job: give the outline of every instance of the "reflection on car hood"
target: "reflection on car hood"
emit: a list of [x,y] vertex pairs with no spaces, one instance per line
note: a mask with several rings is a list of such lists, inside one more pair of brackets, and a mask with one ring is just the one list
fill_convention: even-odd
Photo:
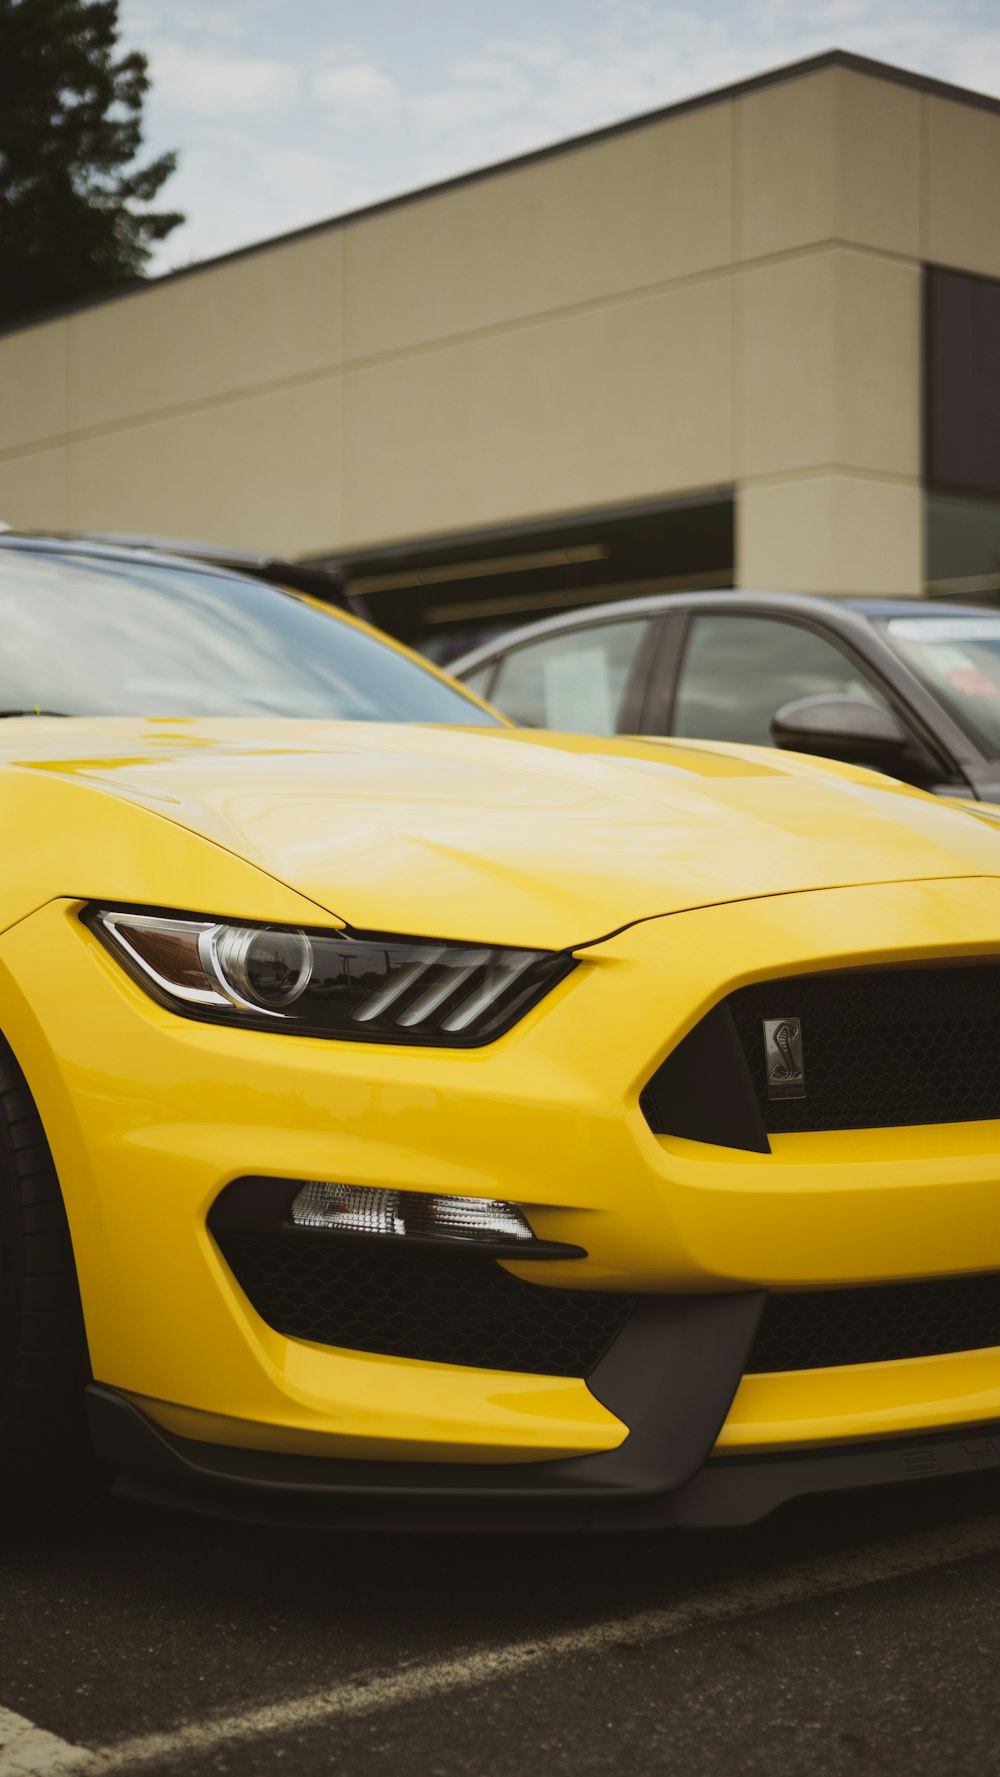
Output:
[[1000,833],[952,808],[872,774],[749,748],[565,736],[509,729],[462,730],[320,722],[93,719],[9,722],[0,733],[0,762],[69,779],[151,810],[239,855],[356,928],[559,948],[588,941],[640,919],[730,900],[877,881],[1000,874]]

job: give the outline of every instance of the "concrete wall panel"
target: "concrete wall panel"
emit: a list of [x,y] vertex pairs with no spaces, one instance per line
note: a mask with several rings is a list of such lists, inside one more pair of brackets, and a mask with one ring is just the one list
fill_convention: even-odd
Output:
[[700,273],[729,262],[731,252],[731,104],[720,103],[348,224],[346,244],[347,355],[355,360]]
[[739,435],[738,474],[752,476],[834,462],[836,456],[838,411],[836,330],[837,314],[837,253],[823,251],[745,271],[738,287],[740,359],[737,405]]
[[922,498],[919,486],[843,475],[819,475],[740,488],[737,520],[738,554],[736,583],[744,588],[893,596],[918,596],[922,586]]
[[829,69],[756,90],[736,100],[735,135],[737,160],[736,225],[737,257],[750,259],[784,252],[833,237],[836,231],[839,70]]
[[927,232],[924,255],[927,260],[1000,278],[1000,114],[928,95],[925,101],[927,108]]
[[919,253],[920,185],[920,94],[911,89],[845,69],[833,68],[758,89],[736,101],[737,190],[736,209],[738,256],[746,260],[786,252],[829,240],[841,240],[914,256]]
[[341,359],[341,231],[331,231],[181,278],[79,313],[71,319],[71,425],[74,430],[97,426],[329,369]]
[[68,527],[67,478],[67,451],[63,448],[33,452],[20,457],[0,460],[0,520],[15,529],[61,530]]
[[917,477],[920,473],[921,427],[920,402],[921,370],[921,279],[919,265],[867,253],[847,251],[836,255],[836,347],[838,360],[835,395],[838,426],[835,462],[852,467]]
[[67,357],[68,323],[62,320],[0,335],[0,451],[20,447],[65,434],[68,428],[67,381]]
[[750,477],[808,467],[839,466],[915,476],[919,475],[920,275],[916,265],[864,252],[835,247],[744,271],[739,281],[739,470]]
[[657,495],[672,490],[729,482],[732,475],[731,281],[712,281],[349,373],[345,380],[345,543],[414,535]]
[[835,232],[843,240],[913,257],[920,255],[921,137],[921,95],[917,90],[847,70],[835,71],[837,102],[837,178]]
[[295,554],[334,548],[340,539],[341,435],[340,389],[335,378],[289,390],[231,402],[75,442],[70,453],[70,525],[84,528],[171,534]]

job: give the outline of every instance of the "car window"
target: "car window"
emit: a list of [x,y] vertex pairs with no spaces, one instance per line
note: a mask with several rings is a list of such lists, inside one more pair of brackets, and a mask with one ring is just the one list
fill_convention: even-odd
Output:
[[894,650],[899,654],[950,711],[967,724],[989,754],[1000,757],[1000,616],[986,612],[977,616],[961,615],[894,618],[885,623],[883,631]]
[[382,639],[335,614],[262,582],[203,569],[2,547],[0,553],[0,711],[44,711],[67,715],[206,716],[262,715],[462,725],[494,724],[496,719],[450,684]]
[[842,692],[886,707],[886,700],[838,647],[809,629],[780,618],[718,614],[696,616],[691,624],[677,686],[672,731],[679,736],[771,746],[770,719],[784,704],[801,697]]
[[514,720],[525,725],[569,732],[612,734],[616,731],[631,667],[648,626],[648,618],[590,625],[513,648],[501,661],[489,700]]

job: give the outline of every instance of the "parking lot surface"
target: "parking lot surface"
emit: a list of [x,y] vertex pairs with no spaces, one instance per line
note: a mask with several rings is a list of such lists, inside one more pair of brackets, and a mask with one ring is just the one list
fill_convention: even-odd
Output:
[[1000,1501],[995,1477],[988,1476],[799,1504],[744,1532],[546,1537],[454,1537],[275,1533],[120,1506],[87,1527],[6,1538],[0,1546],[0,1777],[67,1771],[181,1773],[337,1772],[339,1777],[503,1777],[534,1773],[731,1773],[986,1772],[998,1769],[1000,1647],[994,1606],[1000,1581]]

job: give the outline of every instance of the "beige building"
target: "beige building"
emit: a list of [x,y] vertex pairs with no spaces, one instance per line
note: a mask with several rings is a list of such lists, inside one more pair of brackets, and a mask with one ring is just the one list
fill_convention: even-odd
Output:
[[837,52],[578,140],[207,263],[0,335],[0,516],[17,527],[141,532],[193,537],[336,561],[379,619],[405,634],[459,635],[468,623],[529,618],[568,601],[671,586],[719,585],[888,594],[1000,590],[1000,103]]

